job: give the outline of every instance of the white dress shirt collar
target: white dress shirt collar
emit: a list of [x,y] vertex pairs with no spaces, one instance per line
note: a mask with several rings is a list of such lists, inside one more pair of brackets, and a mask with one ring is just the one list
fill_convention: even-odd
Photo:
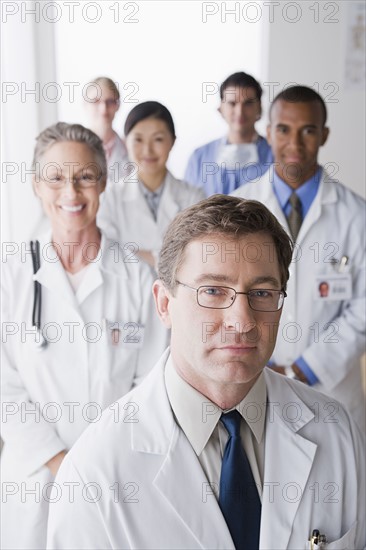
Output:
[[[228,412],[223,410],[190,385],[179,375],[174,367],[171,355],[165,366],[165,381],[168,397],[177,422],[187,437],[197,455],[201,454],[212,434],[223,412]],[[244,398],[235,408],[242,416],[250,428],[258,444],[262,441],[264,433],[266,412],[267,389],[263,373],[261,373],[256,382]]]

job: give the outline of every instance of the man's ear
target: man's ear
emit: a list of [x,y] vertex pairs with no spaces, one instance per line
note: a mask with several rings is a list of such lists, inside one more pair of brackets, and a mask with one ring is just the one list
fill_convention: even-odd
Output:
[[327,127],[324,127],[322,131],[322,137],[321,146],[323,146],[326,142],[328,138],[330,131],[331,130]]
[[154,282],[152,289],[155,302],[156,309],[159,317],[163,324],[167,329],[171,329],[171,322],[169,310],[169,306],[171,298],[172,297],[170,292],[165,286],[163,282],[159,279]]
[[259,102],[259,111],[257,115],[256,120],[260,120],[262,116],[262,105],[260,100]]
[[271,146],[271,124],[268,124],[266,129],[267,141]]
[[38,178],[34,175],[33,174],[32,180],[32,184],[33,190],[36,196],[38,196],[40,199],[39,184],[40,184],[39,177]]

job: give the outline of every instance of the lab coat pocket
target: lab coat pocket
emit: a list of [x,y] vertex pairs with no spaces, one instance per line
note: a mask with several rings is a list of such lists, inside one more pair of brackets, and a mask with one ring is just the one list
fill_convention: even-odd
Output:
[[107,320],[107,332],[109,344],[117,348],[122,348],[134,350],[138,350],[142,348],[144,339],[144,325],[137,322],[125,322],[121,321],[109,322]]
[[348,532],[339,539],[335,541],[330,542],[325,545],[326,550],[355,550],[355,539],[357,523],[356,521],[352,526]]

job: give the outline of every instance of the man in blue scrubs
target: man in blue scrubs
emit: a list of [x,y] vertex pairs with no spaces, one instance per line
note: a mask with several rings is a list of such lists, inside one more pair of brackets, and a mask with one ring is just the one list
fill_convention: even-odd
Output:
[[[287,299],[284,307],[279,334],[272,359],[272,367],[283,374],[294,377],[333,397],[347,406],[361,427],[365,428],[365,402],[361,381],[360,360],[364,350],[365,324],[365,201],[328,174],[318,162],[319,148],[325,144],[330,130],[326,126],[327,113],[324,101],[313,89],[303,86],[293,86],[280,93],[272,102],[267,137],[272,149],[275,162],[259,181],[239,188],[232,194],[248,199],[255,199],[265,204],[297,243],[291,265]],[[333,422],[332,414],[338,406],[336,402],[330,401],[329,422]],[[326,285],[327,292],[320,293],[319,289]]]
[[260,85],[252,76],[242,72],[231,74],[220,86],[220,95],[221,101],[219,111],[229,127],[228,134],[205,145],[195,150],[189,159],[184,178],[187,182],[203,188],[207,196],[217,193],[229,194],[241,185],[252,180],[258,180],[268,168],[273,159],[270,147],[265,138],[258,135],[255,129],[255,123],[261,118],[261,103],[262,89]]

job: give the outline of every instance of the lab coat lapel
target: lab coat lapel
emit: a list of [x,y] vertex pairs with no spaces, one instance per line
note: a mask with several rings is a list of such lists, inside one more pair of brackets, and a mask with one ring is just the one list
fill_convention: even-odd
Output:
[[258,183],[258,198],[256,199],[263,203],[275,216],[282,226],[287,229],[287,233],[289,230],[287,220],[285,216],[274,192],[272,183],[273,173],[272,168],[265,173],[263,177]]
[[101,246],[98,257],[90,264],[76,296],[71,286],[60,260],[56,258],[56,252],[50,253],[50,245],[52,238],[50,231],[40,239],[41,259],[41,267],[33,278],[49,290],[56,293],[60,296],[75,309],[79,310],[79,305],[97,288],[104,283],[101,271],[101,265],[105,260],[102,252],[106,244],[106,240],[104,235],[102,235]]
[[[132,425],[132,448],[138,452],[164,455],[161,466],[153,480],[153,484],[156,488],[168,501],[186,527],[202,548],[212,548],[234,550],[231,537],[215,497],[211,492],[206,478],[195,453],[185,435],[175,422],[166,391],[164,377],[164,369],[169,353],[168,349],[158,364],[149,375],[149,382],[142,385],[143,392],[136,391],[135,399],[139,404],[139,422]],[[156,405],[151,409],[151,403]]]
[[160,227],[165,227],[171,219],[172,220],[179,211],[179,206],[175,200],[175,187],[179,186],[179,182],[174,178],[170,172],[167,172],[165,182],[165,186],[161,198],[161,200],[158,211],[157,220]]
[[157,488],[170,503],[175,511],[198,542],[202,548],[234,549],[233,542],[215,496],[213,494],[195,453],[182,430],[176,425],[167,457],[155,478],[154,483]]
[[[301,244],[308,232],[321,215],[323,205],[336,202],[337,200],[337,193],[333,181],[324,169],[323,170],[318,192],[301,226],[297,239],[297,244]],[[271,211],[286,230],[289,235],[291,235],[287,220],[273,190],[272,180],[274,171],[270,168],[258,183],[258,199]]]
[[38,281],[45,288],[61,297],[66,302],[71,305],[75,309],[79,308],[72,288],[68,280],[65,272],[59,259],[54,262],[50,262],[43,257],[41,251],[41,267],[33,277],[33,279]]
[[313,201],[309,210],[302,223],[297,240],[300,245],[309,231],[314,224],[321,216],[323,205],[337,202],[337,194],[335,186],[333,185],[333,181],[324,169],[323,169],[318,191],[316,196]]
[[306,486],[316,453],[317,445],[300,435],[298,431],[314,418],[314,414],[295,392],[287,381],[269,370],[265,369],[268,394],[268,403],[266,423],[265,458],[260,541],[260,548],[272,549],[287,548],[296,514],[303,495],[309,490]]
[[100,268],[97,264],[90,264],[80,287],[77,293],[77,298],[80,305],[86,298],[100,286],[103,284],[103,279]]
[[[126,204],[126,215],[130,217],[130,222],[132,226],[136,226],[136,240],[139,245],[139,232],[142,232],[142,240],[146,239],[146,235],[150,235],[150,238],[156,234],[157,230],[157,224],[145,198],[140,188],[140,184],[136,181],[127,181],[123,193],[123,199]],[[127,204],[131,201],[131,205]]]

